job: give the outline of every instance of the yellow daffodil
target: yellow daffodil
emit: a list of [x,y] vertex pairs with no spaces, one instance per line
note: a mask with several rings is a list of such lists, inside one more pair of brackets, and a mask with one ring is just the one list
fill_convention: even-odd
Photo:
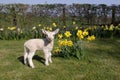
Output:
[[108,30],[109,29],[107,25],[106,25],[104,29],[104,30]]
[[72,45],[73,47],[73,43],[70,39],[68,42],[67,40],[67,45],[71,47]]
[[83,35],[81,34],[83,33],[82,30],[78,30],[77,32],[77,36]]
[[63,40],[63,45],[66,46],[67,44],[67,39]]
[[[80,39],[84,39],[83,33],[83,31],[82,30],[78,30],[77,33],[78,38]],[[84,32],[84,34],[88,35],[87,34],[87,32]]]
[[83,29],[86,31],[87,31],[90,29],[88,28]]
[[63,41],[58,41],[58,45],[61,47],[63,45]]
[[52,31],[52,29],[53,28],[49,27],[44,28],[48,31]]
[[78,28],[78,26],[76,26],[75,29],[76,31]]
[[60,52],[60,48],[58,47],[56,47],[54,51],[55,53],[59,53]]
[[95,40],[95,36],[93,34],[92,36],[88,36],[87,40],[90,41]]
[[91,37],[92,40],[95,40],[95,36],[93,34]]
[[32,29],[33,30],[37,29],[36,28],[35,25]]
[[58,34],[58,38],[60,39],[64,36],[62,34]]
[[53,27],[57,27],[56,23],[52,23],[52,25]]
[[90,36],[88,36],[87,40],[90,41],[92,40]]
[[112,31],[113,31],[114,27],[114,25],[110,25],[110,26],[109,30]]
[[93,29],[96,29],[97,27],[98,26],[94,26]]
[[17,28],[15,27],[8,27],[9,30],[15,30]]
[[5,29],[1,28],[0,27],[0,31],[3,31]]
[[66,28],[66,26],[63,26],[63,28]]
[[37,25],[40,27],[43,25],[39,24]]
[[69,47],[73,46],[73,42],[70,40],[64,39],[66,40],[60,40],[58,43],[58,44],[60,47],[63,46],[69,46]]
[[87,36],[88,35],[88,31],[85,30],[83,33],[83,36]]
[[49,31],[52,31],[52,28],[50,26]]
[[80,39],[84,39],[84,37],[85,36],[81,35],[77,37]]
[[70,31],[67,31],[63,34],[67,37],[70,37],[72,34],[71,35]]
[[72,24],[75,25],[76,23],[77,22],[73,21]]

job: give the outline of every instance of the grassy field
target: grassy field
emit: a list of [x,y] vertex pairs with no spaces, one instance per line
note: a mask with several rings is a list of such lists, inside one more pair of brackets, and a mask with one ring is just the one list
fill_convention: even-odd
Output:
[[108,39],[100,39],[90,43],[88,42],[85,43],[85,56],[83,59],[79,60],[73,58],[69,59],[65,59],[60,57],[52,57],[53,61],[53,63],[49,66],[45,66],[43,63],[44,61],[42,52],[37,52],[37,53],[34,57],[33,61],[35,65],[35,68],[33,69],[23,64],[23,43],[26,41],[24,40],[17,41],[13,40],[9,41],[1,40],[0,43],[0,80],[120,80],[120,39],[116,39],[112,40]]

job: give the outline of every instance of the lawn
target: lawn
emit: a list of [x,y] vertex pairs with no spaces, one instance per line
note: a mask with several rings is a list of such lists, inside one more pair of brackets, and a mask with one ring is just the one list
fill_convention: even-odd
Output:
[[42,52],[37,52],[35,56],[34,57],[33,61],[35,65],[35,68],[33,69],[23,64],[23,45],[25,41],[26,40],[17,40],[19,41],[13,40],[0,40],[0,80],[120,80],[120,39],[99,39],[92,42],[85,42],[85,57],[80,60],[74,58],[66,59],[61,57],[57,57],[53,56],[52,59],[53,59],[53,63],[48,66],[45,66],[43,62],[44,62],[43,56],[44,56]]

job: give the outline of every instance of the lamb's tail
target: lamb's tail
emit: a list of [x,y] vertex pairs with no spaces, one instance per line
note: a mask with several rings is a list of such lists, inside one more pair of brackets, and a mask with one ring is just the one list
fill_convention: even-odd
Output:
[[27,64],[27,60],[29,52],[29,49],[24,46],[24,64]]

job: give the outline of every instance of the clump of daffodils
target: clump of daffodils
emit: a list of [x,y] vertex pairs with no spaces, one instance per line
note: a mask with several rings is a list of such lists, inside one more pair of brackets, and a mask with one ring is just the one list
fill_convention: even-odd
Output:
[[[94,35],[90,36],[88,30],[87,29],[83,30],[79,30],[81,29],[77,30],[76,34],[72,34],[70,31],[66,31],[63,33],[58,34],[58,40],[59,38],[58,45],[55,49],[54,52],[56,53],[60,53],[60,55],[64,57],[68,57],[73,56],[78,58],[79,60],[80,58],[83,54],[83,45],[82,41],[86,39],[86,40],[91,41],[95,40],[95,36]],[[76,39],[73,39],[74,38]]]
[[88,39],[86,40],[91,41],[95,40],[95,36],[94,35],[90,36],[89,37],[89,32],[87,30],[81,31],[83,30],[78,30],[77,33],[78,38],[81,40],[83,40],[86,36],[87,38]]
[[95,40],[95,36],[93,34],[92,36],[88,36],[87,40],[90,41],[91,41]]
[[73,46],[73,42],[70,40],[64,39],[66,40],[60,40],[59,39],[58,44],[61,48],[63,46],[67,46],[72,47]]

